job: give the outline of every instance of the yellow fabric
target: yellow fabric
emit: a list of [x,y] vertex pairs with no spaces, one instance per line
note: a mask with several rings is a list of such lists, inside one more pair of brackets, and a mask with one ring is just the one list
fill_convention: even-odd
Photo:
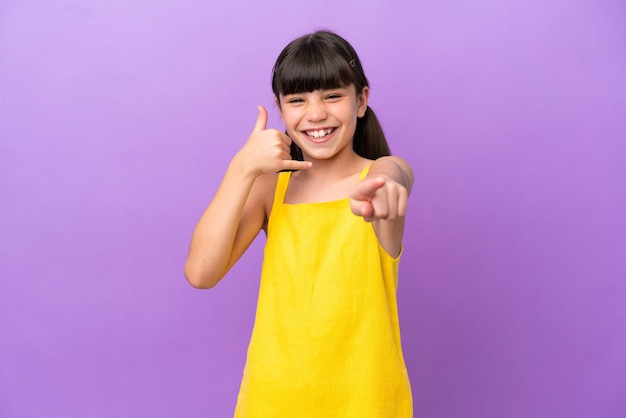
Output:
[[410,385],[401,349],[396,298],[399,257],[394,259],[380,246],[372,226],[350,212],[349,199],[313,204],[283,204],[291,173],[280,173],[270,219],[255,323],[234,417],[291,418],[318,417],[399,418],[412,417],[412,401]]

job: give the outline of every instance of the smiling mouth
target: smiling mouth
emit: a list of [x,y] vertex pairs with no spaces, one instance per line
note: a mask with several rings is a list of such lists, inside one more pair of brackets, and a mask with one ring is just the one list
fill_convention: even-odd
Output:
[[304,131],[306,135],[314,139],[322,139],[328,136],[333,133],[336,129],[337,128],[328,128],[326,129],[314,130],[310,130]]

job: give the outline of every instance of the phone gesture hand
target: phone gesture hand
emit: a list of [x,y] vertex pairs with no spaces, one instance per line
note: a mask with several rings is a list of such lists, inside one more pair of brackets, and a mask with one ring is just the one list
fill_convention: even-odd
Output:
[[245,165],[257,175],[265,174],[287,170],[299,170],[311,168],[311,162],[292,160],[290,151],[291,139],[284,133],[276,129],[267,129],[268,114],[266,109],[262,106],[258,106],[258,116],[253,130],[243,148],[238,153],[240,157],[244,158]]

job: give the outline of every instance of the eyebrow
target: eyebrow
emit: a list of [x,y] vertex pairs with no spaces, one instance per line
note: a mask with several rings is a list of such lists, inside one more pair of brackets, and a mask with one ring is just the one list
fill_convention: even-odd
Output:
[[281,93],[281,97],[294,96],[300,95],[308,93],[311,93],[315,91],[327,92],[332,91],[345,91],[349,90],[349,86],[337,86],[339,87],[329,88],[321,88],[310,91],[304,91],[291,93],[287,94]]

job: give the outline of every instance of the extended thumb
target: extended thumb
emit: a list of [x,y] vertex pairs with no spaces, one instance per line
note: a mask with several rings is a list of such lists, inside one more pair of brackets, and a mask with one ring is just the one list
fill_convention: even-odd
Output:
[[267,111],[262,105],[258,105],[258,115],[257,120],[255,124],[254,131],[258,131],[265,130],[267,125],[268,116]]

